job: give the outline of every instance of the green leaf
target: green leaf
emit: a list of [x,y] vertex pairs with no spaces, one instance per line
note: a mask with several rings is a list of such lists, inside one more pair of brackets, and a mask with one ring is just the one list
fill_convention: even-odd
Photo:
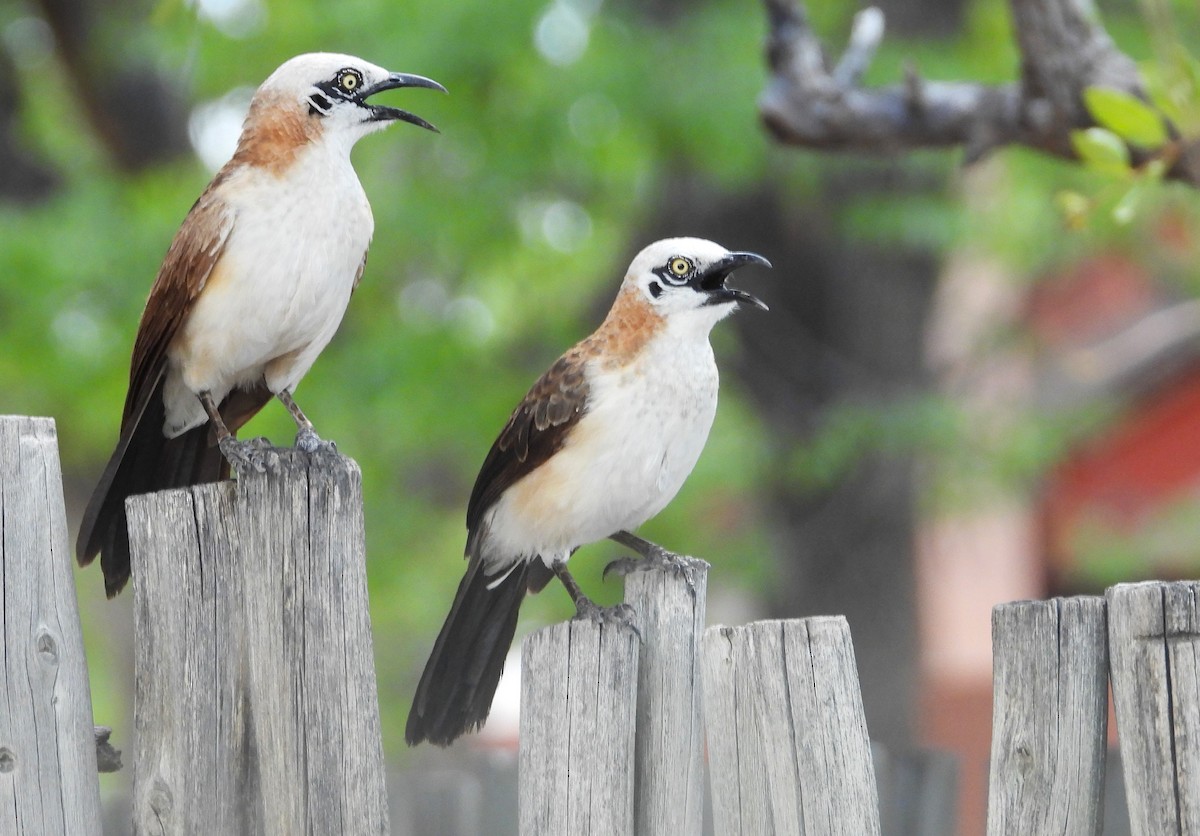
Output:
[[1113,132],[1104,128],[1093,127],[1085,130],[1073,131],[1071,135],[1072,145],[1076,153],[1087,167],[1115,174],[1131,174],[1129,150],[1124,141]]
[[1158,147],[1167,141],[1168,137],[1166,125],[1160,113],[1136,97],[1116,89],[1089,86],[1084,92],[1084,101],[1089,112],[1099,125],[1108,129],[1129,143],[1148,148]]

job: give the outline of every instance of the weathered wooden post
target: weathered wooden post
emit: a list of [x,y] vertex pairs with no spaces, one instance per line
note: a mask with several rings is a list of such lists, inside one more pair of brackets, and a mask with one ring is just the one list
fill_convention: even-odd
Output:
[[101,818],[90,691],[71,567],[55,423],[50,419],[0,415],[0,623],[3,627],[3,651],[0,655],[0,834],[101,834]]
[[521,734],[519,760],[519,819],[521,836],[632,836],[634,829],[634,745],[639,639],[632,627],[609,620],[602,623],[577,618],[538,630],[524,640],[522,654],[521,705]]
[[987,832],[993,836],[1030,833],[1099,834],[1102,828],[1107,724],[1107,679],[1108,667],[1106,605],[1102,597],[1082,597],[1006,604],[993,608],[994,706]]
[[880,833],[878,796],[849,627],[844,617],[818,617],[796,620],[758,622],[741,627],[712,627],[706,631],[704,643],[704,695],[716,834],[839,834],[863,836]]
[[265,474],[246,473],[231,481],[128,499],[135,609],[136,659],[135,717],[138,733],[134,786],[134,831],[155,833],[376,834],[388,831],[385,778],[365,576],[361,476],[356,463],[339,455],[277,450]]
[[1167,833],[1200,833],[1200,603],[1200,582],[1119,584],[1107,590],[1112,689],[1132,834],[1150,836]]
[[635,761],[635,832],[640,836],[674,836],[701,833],[703,821],[704,781],[704,735],[700,657],[705,626],[705,605],[708,563],[691,558],[683,558],[679,571],[664,571],[651,565],[648,569],[636,568],[625,577],[625,602],[633,608],[642,639],[638,661]]

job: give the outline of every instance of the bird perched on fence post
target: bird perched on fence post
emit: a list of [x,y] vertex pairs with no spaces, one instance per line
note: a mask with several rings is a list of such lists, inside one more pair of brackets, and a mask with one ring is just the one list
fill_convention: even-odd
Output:
[[276,395],[298,424],[297,447],[309,451],[328,448],[293,399],[293,390],[335,333],[362,273],[373,230],[372,211],[348,156],[357,140],[401,120],[436,132],[430,123],[404,110],[367,101],[381,91],[408,87],[445,88],[423,76],[390,72],[350,55],[316,53],[297,56],[282,64],[254,93],[235,153],[193,205],[170,246],[149,295],[136,336],[119,440],[85,511],[77,544],[78,561],[86,566],[99,552],[109,598],[119,592],[129,577],[129,546],[124,500],[131,495],[227,478],[231,461],[238,469],[263,467],[262,444],[236,441],[234,433]]
[[669,563],[674,556],[631,532],[670,503],[697,462],[715,415],[719,379],[708,335],[715,324],[742,305],[767,309],[756,297],[725,285],[733,270],[747,264],[771,265],[758,254],[729,251],[708,240],[676,237],[651,244],[634,258],[607,317],[595,332],[565,353],[535,384],[511,416],[486,457],[467,505],[467,570],[422,675],[407,724],[406,739],[411,746],[426,740],[444,746],[485,721],[515,632],[519,608],[527,591],[540,591],[554,574],[562,581],[581,616],[599,617],[601,611],[583,594],[565,566],[568,558],[579,547],[609,537],[639,552],[646,559]]

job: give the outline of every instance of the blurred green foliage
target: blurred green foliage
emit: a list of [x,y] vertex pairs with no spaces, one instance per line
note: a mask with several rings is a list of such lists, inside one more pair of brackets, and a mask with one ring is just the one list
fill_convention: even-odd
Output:
[[[695,169],[731,189],[765,175],[768,143],[755,126],[761,23],[735,4],[707,4],[668,26],[652,25],[633,12],[580,3],[266,3],[261,24],[240,38],[225,35],[185,2],[164,2],[126,42],[183,86],[198,105],[253,86],[290,55],[317,50],[350,52],[394,69],[429,75],[449,87],[450,96],[407,90],[392,100],[430,119],[444,131],[437,136],[401,126],[361,142],[353,157],[375,212],[376,230],[367,270],[339,334],[297,392],[319,431],[360,463],[364,474],[369,567],[387,742],[396,747],[415,675],[447,610],[462,569],[465,503],[476,469],[512,407],[537,375],[564,349],[592,329],[631,257],[644,243],[637,224],[657,207],[656,185],[670,169]],[[194,159],[129,178],[115,171],[80,116],[67,80],[46,43],[16,43],[28,136],[65,176],[65,188],[34,209],[0,206],[0,411],[56,417],[67,478],[88,490],[116,439],[134,329],[157,266],[179,223],[211,174]],[[760,446],[754,418],[730,393],[703,461],[680,500],[646,529],[647,535],[724,563],[724,583],[759,581],[767,547],[750,507]],[[117,724],[128,686],[102,660],[123,655],[110,631],[93,623],[88,631],[98,717]],[[618,582],[601,583],[598,570],[617,548],[600,545],[579,555],[579,577],[601,601],[619,598]],[[290,444],[294,429],[284,410],[273,404],[244,431]],[[529,625],[570,615],[569,599],[554,586],[525,607]],[[104,609],[129,606],[126,600],[99,606],[100,572],[79,573],[89,621],[104,625]],[[587,48],[552,63],[538,47],[538,29],[551,24],[567,28],[544,49],[571,47],[582,31]],[[31,10],[18,5],[0,9],[0,30],[28,32]]]
[[[560,352],[595,326],[631,255],[647,243],[638,226],[673,197],[661,189],[672,172],[689,171],[731,194],[768,179],[784,184],[797,205],[819,199],[817,173],[862,163],[774,148],[758,127],[755,100],[763,81],[763,11],[749,0],[664,4],[653,17],[634,4],[590,0],[281,2],[251,4],[234,37],[182,0],[165,0],[121,42],[182,85],[195,104],[217,101],[237,88],[252,88],[288,56],[315,50],[350,52],[394,70],[422,73],[447,85],[450,96],[407,90],[389,98],[441,127],[437,136],[402,126],[361,142],[353,157],[375,212],[376,230],[366,273],[338,335],[297,392],[319,432],[360,463],[364,476],[369,567],[386,743],[397,754],[411,687],[461,576],[465,502],[478,466],[510,410],[533,380]],[[46,41],[22,38],[33,10],[19,3],[0,7],[0,32],[17,58],[27,136],[66,177],[63,189],[35,208],[0,208],[0,412],[55,416],[69,485],[86,492],[115,441],[134,330],[152,278],[178,224],[211,175],[194,159],[129,178],[117,172],[99,148]],[[1098,245],[1146,251],[1146,235],[1160,212],[1196,214],[1193,203],[1154,191],[1148,209],[1122,228],[1096,217],[1069,239],[1052,195],[1063,189],[1092,189],[1090,174],[1023,152],[1005,152],[986,166],[988,185],[965,202],[952,155],[920,155],[911,163],[950,183],[944,194],[901,203],[872,194],[850,204],[835,221],[851,240],[962,247],[1001,260],[1026,277]],[[722,584],[761,588],[771,582],[770,539],[755,511],[759,479],[770,455],[755,416],[727,377],[717,423],[697,470],[675,503],[643,530],[647,536],[717,564]],[[970,441],[973,422],[945,403],[922,397],[883,412],[844,410],[795,455],[797,480],[814,486],[838,476],[868,449],[934,451],[973,464],[1003,462],[1023,480],[1061,445],[1062,432],[1031,430],[984,444]],[[981,0],[970,7],[965,34],[949,43],[886,43],[868,80],[893,81],[910,57],[925,76],[1000,81],[1014,77],[1017,62],[1002,1]],[[129,670],[97,660],[122,658],[122,634],[102,627],[107,611],[130,603],[101,604],[99,571],[80,572],[98,720],[118,724]],[[617,548],[602,544],[579,552],[578,578],[602,602],[620,595],[617,582],[600,583],[599,569]],[[555,585],[525,606],[525,626],[570,615],[568,598]],[[838,45],[855,8],[827,0],[812,5],[813,20]],[[294,430],[283,409],[273,404],[244,431],[289,444]],[[1184,286],[1197,287],[1196,266],[1157,257]],[[778,264],[769,281],[804,281],[803,265]],[[718,356],[728,359],[738,346],[726,333],[717,335]]]
[[1091,518],[1084,520],[1073,538],[1071,548],[1084,557],[1073,570],[1072,582],[1083,588],[1099,591],[1133,577],[1140,577],[1148,563],[1155,567],[1158,577],[1168,580],[1193,578],[1196,572],[1194,551],[1195,533],[1200,522],[1200,505],[1190,496],[1157,509],[1133,531],[1119,521]]

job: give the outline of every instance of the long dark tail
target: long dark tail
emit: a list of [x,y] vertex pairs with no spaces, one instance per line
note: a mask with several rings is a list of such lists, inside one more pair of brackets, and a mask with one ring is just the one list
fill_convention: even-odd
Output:
[[81,565],[89,565],[99,552],[108,597],[113,597],[124,587],[130,576],[129,540],[124,502],[128,496],[228,478],[229,468],[218,449],[210,443],[210,430],[208,422],[173,439],[163,436],[164,412],[161,379],[150,396],[144,400],[139,410],[125,421],[119,441],[85,510],[76,546],[77,559]]
[[466,732],[478,729],[487,718],[508,651],[513,641],[520,606],[528,589],[536,590],[544,586],[549,572],[541,561],[523,562],[493,588],[487,588],[497,577],[487,577],[481,567],[481,561],[474,559],[460,584],[453,605],[437,639],[418,686],[406,728],[406,741],[413,746],[425,740],[444,747]]

